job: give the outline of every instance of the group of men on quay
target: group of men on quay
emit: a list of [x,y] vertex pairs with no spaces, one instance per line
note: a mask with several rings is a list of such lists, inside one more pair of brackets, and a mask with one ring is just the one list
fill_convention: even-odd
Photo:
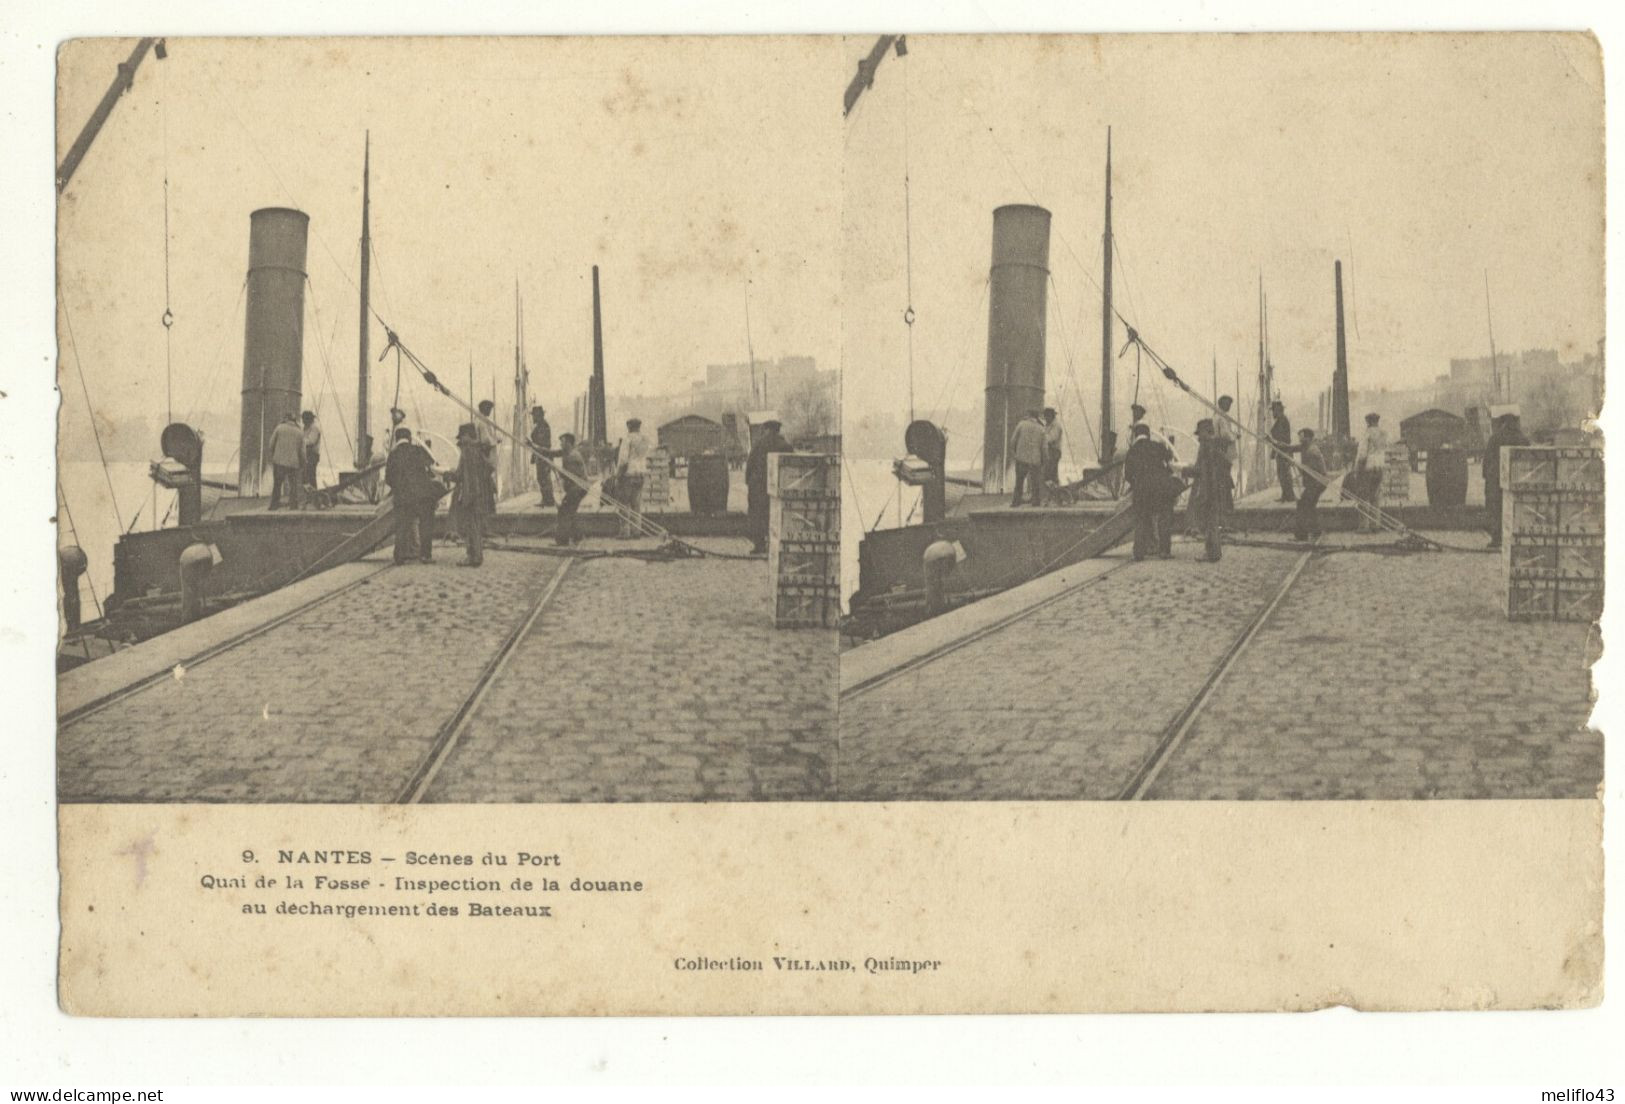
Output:
[[[432,562],[435,511],[440,500],[450,489],[450,528],[465,543],[466,553],[459,566],[482,566],[487,518],[496,510],[496,457],[499,441],[492,417],[495,405],[487,399],[478,405],[479,421],[460,424],[456,434],[457,460],[454,467],[440,468],[425,441],[420,443],[405,423],[405,411],[391,409],[391,427],[385,449],[384,479],[392,499],[395,525],[394,562]],[[532,427],[529,439],[543,507],[556,508],[558,517],[553,540],[563,547],[581,542],[577,513],[590,488],[587,459],[574,434],[562,433],[555,448],[543,406],[531,408]],[[638,419],[627,420],[627,435],[619,445],[618,499],[636,511],[641,495],[642,475],[649,448]],[[555,499],[553,483],[555,469],[559,474],[563,499]],[[623,535],[633,535],[628,524],[623,521]]]
[[[1234,505],[1235,483],[1232,473],[1238,456],[1238,421],[1230,414],[1234,399],[1226,394],[1217,400],[1219,416],[1200,419],[1195,426],[1196,456],[1191,464],[1182,463],[1171,440],[1148,425],[1144,406],[1133,404],[1128,446],[1123,459],[1123,479],[1130,489],[1135,520],[1133,558],[1138,561],[1151,557],[1171,559],[1175,503],[1188,487],[1191,493],[1186,512],[1189,536],[1203,541],[1202,562],[1218,562],[1222,555],[1222,533]],[[1294,540],[1311,543],[1322,536],[1317,506],[1337,475],[1313,429],[1301,428],[1295,438],[1282,401],[1271,402],[1272,422],[1267,432],[1275,457],[1280,502],[1294,504]],[[1062,435],[1054,409],[1033,410],[1014,428],[1011,451],[1016,463],[1015,508],[1024,505],[1024,490],[1033,506],[1062,501],[1058,472]],[[1365,415],[1365,427],[1343,485],[1348,494],[1374,506],[1379,500],[1390,438],[1377,412]],[[1486,520],[1492,548],[1501,542],[1500,452],[1504,448],[1528,445],[1517,414],[1498,416],[1483,456]],[[1362,511],[1359,532],[1371,532],[1376,525],[1372,518]]]
[[[426,443],[415,440],[403,410],[392,409],[383,476],[393,502],[395,529],[394,562],[433,562],[433,536],[437,503],[451,489],[450,526],[467,547],[459,566],[482,566],[486,520],[496,510],[496,457],[499,441],[492,417],[495,405],[488,400],[479,403],[479,420],[459,425],[456,441],[458,456],[455,468],[440,469]],[[579,509],[592,487],[587,449],[574,433],[559,434],[557,448],[543,406],[532,406],[528,444],[540,492],[539,507],[557,511],[554,541],[562,547],[580,544]],[[638,417],[626,420],[626,433],[601,468],[606,474],[600,493],[620,506],[619,538],[629,539],[641,536],[634,519],[640,513],[651,448]],[[778,421],[769,421],[752,447],[745,466],[751,539],[755,553],[766,552],[769,516],[767,456],[775,452],[794,452]],[[555,498],[555,473],[561,485]]]

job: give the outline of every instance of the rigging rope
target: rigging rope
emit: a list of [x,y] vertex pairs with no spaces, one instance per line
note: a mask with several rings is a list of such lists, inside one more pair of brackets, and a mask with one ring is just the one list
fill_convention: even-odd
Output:
[[[1303,465],[1269,438],[1254,431],[1224,411],[1181,379],[1176,370],[1142,339],[1135,329],[1128,327],[1128,344],[1143,349],[1170,382],[1244,434],[1263,444],[1265,448],[1297,469],[1305,480],[1312,479],[1329,490],[1338,481],[1338,477],[1320,473]],[[1413,547],[1460,551],[1477,551],[1444,544],[1415,532],[1377,505],[1354,494],[1346,488],[1346,480],[1338,485],[1340,497],[1352,503],[1363,518],[1394,534]]]
[[71,323],[71,313],[64,298],[62,308],[65,325],[73,352],[75,364],[85,401],[98,453],[109,491],[110,502],[121,533],[126,531],[118,505],[109,466],[104,451],[97,422],[97,415],[89,393],[80,357],[78,344]]
[[914,388],[914,339],[913,328],[916,316],[912,301],[912,250],[910,164],[908,60],[906,53],[903,57],[903,110],[905,229],[906,308],[903,317],[907,334],[908,366],[908,389],[909,417],[911,424],[915,419]]
[[[68,522],[75,546],[81,546],[79,533],[71,511],[65,489],[59,476],[57,486],[64,513]],[[103,609],[88,569],[83,576],[90,590],[98,618],[104,617]]]
[[[173,423],[172,352],[172,329],[174,318],[171,307],[169,194],[167,97],[161,94],[160,99],[163,128],[162,156],[163,160],[164,284],[165,307],[161,320],[165,333],[166,379],[166,418],[168,423]],[[160,65],[161,72],[167,71]]]
[[[517,437],[500,424],[479,414],[475,406],[454,394],[417,355],[400,340],[397,333],[380,316],[379,320],[385,329],[388,343],[382,357],[393,347],[420,373],[428,386],[448,398],[480,423],[525,449],[562,479],[590,493],[593,488],[589,480],[576,476],[557,464],[527,439]],[[643,514],[604,493],[599,487],[599,502],[628,524],[640,530],[647,536],[661,540],[664,547],[686,549],[686,555],[727,559],[750,560],[756,556],[730,554],[702,548],[676,537]]]

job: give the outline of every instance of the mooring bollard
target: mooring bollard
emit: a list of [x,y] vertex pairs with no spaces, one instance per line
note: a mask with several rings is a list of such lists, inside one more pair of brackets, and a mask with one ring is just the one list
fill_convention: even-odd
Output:
[[59,549],[59,566],[63,597],[63,610],[68,632],[76,631],[81,627],[82,617],[79,580],[88,567],[88,558],[79,546],[70,545]]
[[927,613],[934,616],[945,611],[947,607],[946,579],[958,560],[954,544],[945,540],[938,540],[927,547],[923,555],[923,564]]
[[200,543],[187,546],[180,555],[179,566],[181,589],[181,618],[183,623],[188,623],[203,616],[208,581],[213,565],[213,554],[208,546]]

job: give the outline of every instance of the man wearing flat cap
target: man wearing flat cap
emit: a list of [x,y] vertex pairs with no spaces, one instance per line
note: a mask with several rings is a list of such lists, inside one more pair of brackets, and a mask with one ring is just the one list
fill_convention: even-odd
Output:
[[[531,410],[532,426],[529,436],[530,443],[536,450],[550,458],[554,457],[551,427],[545,417],[545,409],[537,404]],[[544,508],[555,507],[552,468],[540,458],[532,454],[541,495],[540,506]]]
[[752,446],[746,461],[745,474],[747,489],[748,527],[755,554],[767,552],[770,503],[768,489],[768,456],[773,453],[793,452],[794,448],[781,434],[781,423],[775,419],[763,423],[763,435]]

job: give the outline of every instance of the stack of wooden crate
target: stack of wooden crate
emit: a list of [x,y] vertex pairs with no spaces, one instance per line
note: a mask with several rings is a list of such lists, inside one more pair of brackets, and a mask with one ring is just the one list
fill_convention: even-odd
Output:
[[670,504],[670,456],[668,451],[662,447],[651,451],[646,461],[647,468],[642,489],[642,507],[645,512],[655,512],[664,511]]
[[777,453],[768,456],[769,518],[769,571],[774,589],[774,624],[778,628],[834,627],[840,615],[840,540],[839,457],[825,454]]
[[1409,500],[1410,480],[1410,459],[1408,447],[1402,444],[1389,447],[1385,452],[1383,474],[1380,496],[1383,502],[1405,502]]
[[1513,620],[1595,621],[1600,618],[1603,595],[1604,518],[1603,458],[1600,449],[1584,447],[1521,447],[1502,449],[1503,564],[1507,588],[1506,616]]

